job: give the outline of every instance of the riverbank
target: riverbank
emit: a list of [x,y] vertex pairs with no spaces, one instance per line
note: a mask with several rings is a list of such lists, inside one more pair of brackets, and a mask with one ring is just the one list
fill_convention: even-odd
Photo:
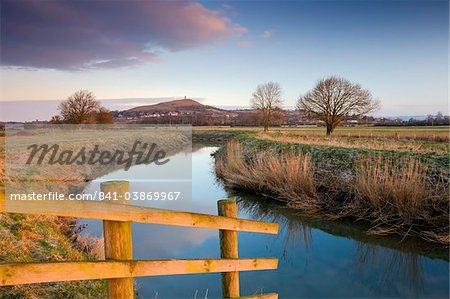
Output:
[[440,244],[430,242],[426,242],[417,238],[403,238],[397,235],[386,235],[366,234],[370,227],[367,223],[350,221],[350,219],[338,221],[331,219],[304,216],[300,214],[298,210],[287,207],[272,199],[259,196],[251,192],[236,190],[228,191],[230,195],[237,198],[239,210],[248,211],[253,218],[263,220],[275,222],[290,232],[292,239],[308,248],[314,241],[312,234],[312,229],[317,229],[328,234],[338,237],[342,237],[353,240],[357,243],[369,246],[378,247],[400,251],[407,256],[413,256],[422,255],[434,259],[441,259],[449,262],[448,249]]
[[[80,236],[76,220],[72,218],[0,213],[0,262],[4,263],[17,262],[73,261],[99,260],[104,259],[103,239],[89,236]],[[9,287],[1,287],[0,292],[0,298],[106,298],[106,280],[92,280],[42,284],[24,285]]]
[[[335,297],[346,298],[354,296],[384,298],[401,297],[405,298],[426,297],[448,297],[448,251],[445,247],[426,242],[416,238],[403,238],[396,235],[385,236],[367,235],[367,226],[348,221],[324,220],[302,217],[297,209],[290,209],[271,198],[266,199],[252,192],[234,192],[218,182],[214,172],[214,157],[211,156],[222,144],[204,146],[194,143],[193,150],[186,159],[192,160],[192,205],[182,210],[210,214],[217,214],[217,199],[234,197],[238,202],[238,215],[242,218],[279,223],[279,235],[253,234],[243,233],[239,235],[239,249],[243,256],[274,256],[279,258],[279,266],[277,271],[254,271],[246,273],[245,282],[241,286],[241,294],[255,294],[278,291],[280,298],[326,298]],[[133,253],[135,259],[147,259],[200,258],[218,253],[219,238],[216,230],[200,230],[192,228],[157,226],[149,228],[146,224],[134,223],[133,228]],[[208,293],[208,298],[221,298],[220,274],[147,277],[136,279],[137,286],[144,298],[152,298],[157,293],[159,298],[191,298]],[[84,231],[93,235],[101,235],[102,222],[87,221],[89,227]],[[140,167],[133,167],[130,172],[140,173]]]
[[369,234],[398,234],[404,237],[412,236],[447,246],[450,244],[448,216],[449,206],[448,196],[449,186],[449,154],[407,152],[396,150],[372,150],[361,148],[348,148],[274,141],[260,138],[252,130],[235,134],[234,139],[239,141],[230,144],[215,154],[216,172],[218,176],[228,188],[246,190],[274,199],[299,210],[303,215],[327,219],[348,219],[370,225]]
[[[104,259],[103,239],[80,234],[84,228],[77,225],[77,219],[72,218],[21,214],[0,213],[0,263],[17,262],[76,261],[99,260]],[[116,130],[113,134],[102,131],[96,135],[91,132],[78,131],[76,136],[59,135],[59,139],[54,137],[52,143],[58,144],[63,148],[75,149],[80,148],[79,142],[84,146],[96,144],[104,147],[111,151],[119,150],[128,151],[130,143],[137,139],[151,143],[157,143],[169,156],[177,152],[190,143],[189,137],[182,134],[167,133],[156,136],[136,134],[129,136],[120,135]],[[38,284],[9,287],[0,288],[0,298],[106,298],[106,283],[103,279],[92,281],[80,281],[45,284]],[[74,193],[81,192],[91,180],[124,166],[111,163],[102,167],[94,167],[90,165],[79,167],[72,167],[69,173],[65,172],[62,167],[56,167],[36,168],[36,177],[47,178],[50,182],[54,177],[60,180],[55,183],[39,183],[40,192],[69,192]],[[9,187],[26,190],[37,186],[19,182],[16,186],[12,181],[15,176],[6,176],[4,136],[0,144],[0,191],[4,197],[4,186],[7,182]],[[33,138],[44,144],[46,138],[35,136],[17,136],[29,143],[33,143]],[[27,156],[21,152],[16,155],[16,165],[25,165],[17,162],[25,160]],[[73,178],[80,178],[75,181],[65,180],[68,174]],[[0,206],[4,207],[1,201]]]

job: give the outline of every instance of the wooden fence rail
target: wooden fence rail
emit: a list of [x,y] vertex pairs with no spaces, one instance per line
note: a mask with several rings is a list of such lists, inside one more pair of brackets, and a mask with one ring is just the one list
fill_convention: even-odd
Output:
[[[127,205],[125,201],[118,204],[96,201],[45,202],[16,202],[7,205],[4,192],[0,192],[0,212],[50,215],[94,219],[103,219],[105,250],[106,261],[73,262],[19,263],[0,263],[0,286],[79,280],[102,279],[108,279],[108,298],[134,298],[134,288],[133,277],[205,273],[222,273],[222,298],[279,298],[276,293],[240,297],[239,282],[239,272],[244,271],[277,269],[278,262],[277,258],[238,258],[238,244],[237,231],[242,231],[274,234],[278,233],[278,224],[236,218],[237,216],[236,202],[232,200],[218,200],[218,208],[219,216],[166,210]],[[201,228],[219,229],[221,255],[221,259],[139,260],[132,260],[132,245],[131,222],[137,222]],[[129,191],[129,183],[125,181],[113,181],[100,184],[103,192],[115,192],[120,195]]]
[[196,213],[151,208],[98,201],[61,201],[57,203],[48,201],[19,201],[12,203],[4,204],[4,193],[3,196],[3,205],[0,201],[0,212],[34,214],[56,216],[70,217],[92,219],[99,219],[115,221],[133,222],[187,227],[230,230],[271,234],[278,234],[278,224],[255,221],[251,220],[226,217]]
[[265,270],[277,269],[277,259],[271,258],[255,258],[253,259],[189,259],[167,260],[105,261],[79,262],[23,263],[1,264],[0,269],[0,286],[7,286],[25,284],[97,279],[126,278],[149,276],[155,276],[204,273],[214,273],[221,272],[226,273],[238,271]]

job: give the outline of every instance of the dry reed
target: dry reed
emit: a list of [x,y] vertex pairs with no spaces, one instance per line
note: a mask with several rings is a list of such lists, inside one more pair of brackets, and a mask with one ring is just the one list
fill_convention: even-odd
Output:
[[355,188],[356,190],[358,202],[363,208],[367,208],[380,219],[397,216],[401,218],[406,222],[411,223],[413,219],[417,218],[425,205],[427,199],[426,184],[426,169],[419,160],[411,158],[406,158],[402,160],[378,157],[374,158],[365,158],[361,160],[357,171]]
[[274,150],[259,151],[252,149],[244,149],[243,145],[235,141],[230,141],[224,151],[216,155],[216,173],[227,187],[255,192],[284,202],[288,205],[298,209],[305,215],[333,218],[352,218],[365,221],[374,225],[369,233],[384,234],[396,233],[403,235],[415,235],[427,240],[448,245],[450,241],[449,234],[449,214],[448,183],[434,183],[427,179],[427,168],[420,160],[412,158],[372,157],[362,157],[350,176],[339,171],[331,169],[319,169],[313,165],[310,154],[287,151],[280,153]]
[[317,209],[317,203],[316,184],[314,180],[310,154],[295,154],[291,151],[286,151],[280,154],[275,152],[255,153],[250,157],[246,157],[241,144],[235,141],[231,141],[228,145],[224,159],[220,159],[216,160],[216,171],[224,180],[227,186],[233,188],[240,188],[249,190],[285,201],[290,205],[295,204],[301,204],[301,208],[307,210],[313,210]]

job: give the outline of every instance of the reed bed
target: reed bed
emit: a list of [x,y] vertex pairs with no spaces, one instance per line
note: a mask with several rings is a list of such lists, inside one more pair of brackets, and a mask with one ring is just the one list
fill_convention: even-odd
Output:
[[426,183],[426,169],[419,160],[410,158],[401,161],[377,157],[374,159],[361,159],[357,172],[355,188],[357,194],[358,204],[374,213],[381,219],[386,218],[386,220],[397,215],[409,223],[419,216],[420,212],[426,205],[427,196]]
[[216,154],[215,162],[217,175],[228,188],[247,190],[283,202],[289,206],[297,209],[304,215],[337,219],[342,218],[349,218],[370,223],[372,227],[368,232],[374,234],[400,234],[404,236],[417,236],[426,240],[447,245],[450,244],[449,233],[449,213],[448,182],[436,181],[427,177],[427,166],[417,158],[405,157],[391,157],[368,155],[361,155],[351,169],[326,169],[326,163],[315,163],[310,154],[288,150],[279,151],[274,149],[259,150],[245,146],[236,141],[230,141],[224,149]]
[[317,209],[314,204],[317,198],[315,182],[309,154],[304,155],[300,154],[297,155],[290,151],[286,151],[278,156],[260,152],[251,157],[246,158],[240,143],[233,141],[228,145],[225,158],[216,160],[216,171],[226,176],[226,186],[233,188],[241,188],[254,191],[267,196],[273,196],[288,203],[297,202],[301,203],[303,209],[313,210]]

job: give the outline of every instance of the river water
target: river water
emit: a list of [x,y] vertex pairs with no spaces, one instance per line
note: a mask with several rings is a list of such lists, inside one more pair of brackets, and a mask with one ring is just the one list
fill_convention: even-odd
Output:
[[[217,215],[217,199],[233,196],[238,199],[239,217],[276,222],[280,224],[279,235],[269,235],[254,233],[239,233],[239,254],[241,258],[260,257],[278,257],[279,263],[278,270],[240,272],[241,295],[275,292],[282,298],[434,298],[449,298],[449,272],[448,251],[417,240],[390,237],[368,236],[360,225],[342,222],[323,222],[298,216],[295,211],[251,194],[239,194],[228,192],[215,178],[212,154],[217,147],[194,145],[192,152],[175,154],[174,159],[192,159],[192,203],[183,210]],[[133,228],[133,258],[140,259],[203,258],[219,258],[218,230],[197,229],[134,223]],[[144,298],[221,298],[220,273],[140,278],[136,279],[138,292]],[[96,236],[102,236],[102,221],[80,220],[88,226],[83,232]],[[98,188],[99,181],[117,179],[117,173],[113,172],[89,184],[88,190]],[[133,178],[133,171],[141,173],[143,168],[153,165],[132,167],[127,175]]]

